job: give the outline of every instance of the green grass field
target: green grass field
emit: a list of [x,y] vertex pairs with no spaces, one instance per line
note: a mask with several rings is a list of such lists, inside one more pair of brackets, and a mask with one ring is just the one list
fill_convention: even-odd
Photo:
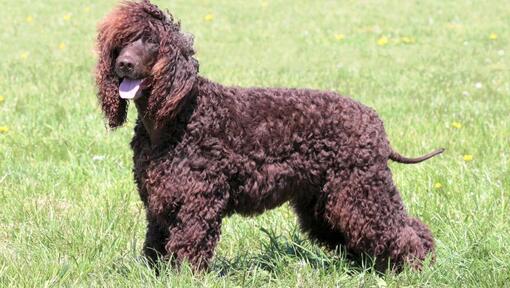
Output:
[[96,24],[114,5],[115,1],[3,1],[0,12],[0,243],[0,287],[94,286],[99,287],[224,287],[510,287],[510,45],[510,12],[507,1],[488,0],[374,1],[258,1],[199,0],[155,1],[182,21],[184,30],[194,33],[202,75],[220,83],[247,86],[307,87],[334,90],[354,98],[376,109],[384,121],[392,145],[405,155],[418,155],[438,147],[448,148],[444,155],[419,165],[391,164],[394,177],[410,213],[421,218],[433,231],[437,246],[436,264],[417,273],[407,269],[401,274],[378,274],[365,267],[352,265],[339,254],[325,251],[308,241],[298,230],[296,220],[287,205],[255,218],[232,217],[224,221],[223,232],[210,272],[194,275],[186,265],[179,271],[169,268],[159,277],[139,259],[145,226],[144,212],[132,178],[130,141],[136,109],[130,111],[128,124],[115,132],[107,131],[97,104],[93,75],[95,62],[94,45]]

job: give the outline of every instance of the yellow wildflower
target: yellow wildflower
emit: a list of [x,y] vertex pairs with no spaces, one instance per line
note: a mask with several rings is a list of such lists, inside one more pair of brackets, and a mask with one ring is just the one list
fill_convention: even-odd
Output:
[[498,36],[497,34],[493,32],[493,33],[490,34],[489,37],[490,40],[497,40]]
[[4,102],[5,98],[4,96],[0,95],[0,103]]
[[434,188],[436,189],[440,189],[444,186],[440,183],[438,182],[434,184]]
[[341,41],[345,39],[345,35],[343,34],[337,34],[336,33],[335,38],[337,41]]
[[407,44],[412,44],[416,42],[415,38],[406,36],[402,37],[400,39],[402,43]]
[[364,27],[358,28],[357,31],[363,33],[370,33],[375,32],[376,28],[375,27],[377,26],[366,26]]
[[473,155],[467,154],[463,156],[463,160],[466,162],[472,161],[473,159]]
[[460,30],[464,28],[462,24],[454,23],[448,23],[447,26],[447,28],[454,30]]
[[9,128],[5,126],[0,126],[0,133],[7,133],[9,130]]
[[31,16],[27,16],[26,19],[27,24],[28,23],[32,23],[33,21],[33,17]]
[[60,50],[64,50],[66,47],[65,43],[63,42],[61,42],[58,47]]
[[84,9],[84,13],[85,12],[87,13],[91,11],[91,7],[90,6],[86,6]]
[[205,16],[204,15],[204,20],[207,22],[211,22],[214,18],[214,16],[210,13],[208,14]]
[[29,52],[23,52],[20,54],[20,58],[23,60],[26,60],[28,58],[29,54]]
[[67,15],[66,13],[63,17],[63,18],[65,21],[69,21],[71,19],[71,15],[69,12]]
[[380,37],[377,41],[377,45],[382,46],[386,46],[384,45],[388,44],[389,40],[388,37],[384,36]]
[[453,123],[452,121],[452,127],[458,129],[460,129],[462,126],[463,125],[459,122],[454,121]]

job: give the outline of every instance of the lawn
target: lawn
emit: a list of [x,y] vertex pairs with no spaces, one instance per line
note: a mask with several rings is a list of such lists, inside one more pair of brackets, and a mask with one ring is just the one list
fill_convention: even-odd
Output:
[[96,24],[115,5],[115,1],[21,0],[0,4],[0,219],[0,287],[84,286],[111,287],[402,287],[510,287],[510,29],[510,12],[507,1],[488,0],[374,1],[282,1],[175,0],[154,2],[171,11],[182,23],[183,29],[193,33],[202,75],[225,85],[305,87],[339,91],[376,109],[383,120],[392,145],[403,154],[414,156],[442,146],[448,149],[442,156],[418,165],[390,164],[409,212],[429,225],[435,236],[437,248],[436,263],[419,273],[407,269],[401,274],[378,274],[367,266],[353,265],[339,253],[329,252],[310,242],[300,233],[294,216],[287,205],[255,218],[230,217],[224,221],[222,237],[209,273],[193,274],[186,265],[179,272],[167,266],[159,277],[139,259],[145,228],[144,212],[133,181],[130,142],[136,111],[131,108],[128,124],[114,132],[106,130],[96,99],[93,69],[95,63],[94,44]]

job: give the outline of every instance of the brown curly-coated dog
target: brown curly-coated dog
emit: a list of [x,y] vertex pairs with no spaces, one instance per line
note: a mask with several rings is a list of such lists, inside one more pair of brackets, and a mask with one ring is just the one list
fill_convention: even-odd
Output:
[[300,226],[313,240],[332,248],[342,244],[350,253],[375,255],[382,262],[390,260],[393,268],[400,269],[405,262],[418,269],[426,257],[434,251],[434,241],[429,229],[417,219],[408,216],[387,164],[389,159],[404,163],[417,163],[438,154],[443,150],[415,159],[404,158],[391,149],[381,121],[373,110],[355,101],[332,92],[301,89],[246,88],[226,87],[198,76],[198,63],[193,57],[193,41],[171,17],[147,1],[122,3],[99,25],[97,38],[99,57],[96,73],[99,100],[110,127],[116,128],[126,121],[128,99],[133,99],[138,111],[138,118],[132,143],[135,178],[141,198],[146,207],[148,224],[144,252],[150,260],[171,259],[177,264],[187,260],[197,269],[206,269],[220,236],[222,218],[231,214],[256,215],[289,201],[299,218]]

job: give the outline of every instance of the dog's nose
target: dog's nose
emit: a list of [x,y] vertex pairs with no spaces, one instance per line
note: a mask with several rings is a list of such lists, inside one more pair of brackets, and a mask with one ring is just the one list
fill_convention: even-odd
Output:
[[119,77],[131,77],[135,70],[136,63],[132,57],[121,55],[116,61],[116,72]]
[[134,67],[134,64],[132,60],[127,58],[122,58],[124,59],[119,59],[117,65],[120,70],[124,72],[129,72],[133,71]]

